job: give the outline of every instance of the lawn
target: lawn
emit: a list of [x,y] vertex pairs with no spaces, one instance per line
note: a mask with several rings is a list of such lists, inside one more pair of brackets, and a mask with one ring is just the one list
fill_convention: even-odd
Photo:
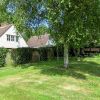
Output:
[[96,57],[82,59],[82,61],[77,61],[73,59],[70,59],[70,68],[67,70],[66,70],[62,68],[63,62],[62,60],[58,61],[53,61],[43,62],[32,64],[21,65],[17,67],[13,67],[7,66],[9,67],[0,68],[0,100],[100,100],[100,56],[96,56]]

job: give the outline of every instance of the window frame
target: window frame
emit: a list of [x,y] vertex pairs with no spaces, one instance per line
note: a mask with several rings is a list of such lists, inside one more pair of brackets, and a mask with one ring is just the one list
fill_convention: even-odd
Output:
[[20,41],[19,40],[19,36],[16,36],[16,42]]
[[11,41],[11,39],[10,35],[7,34],[7,41]]
[[10,35],[11,39],[11,41],[15,41],[15,36],[14,35]]
[[17,35],[11,35],[7,34],[6,36],[6,40],[10,42],[18,42],[19,40],[19,36]]

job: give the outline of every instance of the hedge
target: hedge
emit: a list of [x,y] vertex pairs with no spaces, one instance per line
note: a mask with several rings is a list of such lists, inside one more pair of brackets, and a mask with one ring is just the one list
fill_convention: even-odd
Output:
[[6,55],[8,50],[4,48],[0,48],[0,67],[4,67],[5,63],[6,63],[5,58],[6,60]]
[[28,48],[19,48],[17,49],[12,49],[11,54],[12,58],[14,62],[14,64],[18,65],[19,64],[24,64],[29,63],[32,59],[32,49]]

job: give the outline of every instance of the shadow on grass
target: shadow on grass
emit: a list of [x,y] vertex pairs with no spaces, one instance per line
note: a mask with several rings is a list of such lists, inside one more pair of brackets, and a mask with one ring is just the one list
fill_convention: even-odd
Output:
[[100,77],[100,65],[96,63],[92,62],[80,61],[81,62],[75,61],[71,62],[68,69],[63,68],[63,61],[49,61],[47,62],[41,62],[33,64],[27,64],[22,66],[22,68],[26,68],[32,66],[34,70],[35,69],[39,69],[41,74],[51,75],[49,76],[53,75],[53,76],[57,75],[69,77],[70,76],[77,79],[83,79],[83,80],[87,79],[86,73],[87,74],[93,75],[99,77]]

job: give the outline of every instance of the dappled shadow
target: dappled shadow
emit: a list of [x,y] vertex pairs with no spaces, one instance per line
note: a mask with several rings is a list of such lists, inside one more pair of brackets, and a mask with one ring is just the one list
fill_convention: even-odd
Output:
[[[86,76],[80,73],[75,71],[76,70],[71,69],[59,68],[60,67],[56,68],[58,67],[52,67],[54,68],[49,68],[45,69],[47,68],[43,69],[45,68],[41,69],[41,73],[44,74],[51,75],[55,75],[66,76],[68,76],[66,77],[71,76],[78,79],[86,79]],[[62,66],[61,65],[61,67],[62,67]]]
[[33,66],[33,63],[29,63],[27,64],[17,65],[23,69]]
[[[80,61],[82,62],[78,62],[75,64],[71,64],[72,68],[75,70],[82,72],[86,74],[94,75],[95,76],[100,77],[100,64],[94,63],[96,62],[88,61]],[[76,67],[75,68],[75,66],[76,66]]]
[[33,64],[27,64],[22,67],[22,68],[26,68],[30,66],[32,66],[34,70],[35,69],[39,69],[41,74],[51,75],[49,76],[54,75],[52,76],[58,75],[68,77],[72,77],[78,79],[83,79],[83,80],[87,79],[86,73],[87,74],[93,75],[99,77],[100,77],[100,64],[98,64],[94,62],[89,62],[83,61],[77,62],[79,61],[70,62],[69,68],[67,69],[63,68],[63,62],[61,61],[50,61],[48,62],[41,62]]

